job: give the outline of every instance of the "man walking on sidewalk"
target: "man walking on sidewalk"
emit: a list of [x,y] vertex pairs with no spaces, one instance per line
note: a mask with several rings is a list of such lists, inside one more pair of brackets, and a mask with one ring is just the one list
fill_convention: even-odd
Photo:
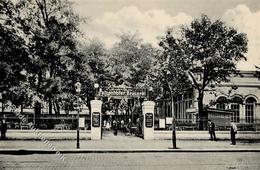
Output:
[[232,122],[231,125],[230,131],[231,137],[231,145],[236,145],[236,137],[235,136],[237,132],[237,128],[236,124]]
[[208,128],[210,136],[210,140],[212,140],[216,141],[215,129],[215,125],[214,122],[213,122],[210,120],[208,120]]

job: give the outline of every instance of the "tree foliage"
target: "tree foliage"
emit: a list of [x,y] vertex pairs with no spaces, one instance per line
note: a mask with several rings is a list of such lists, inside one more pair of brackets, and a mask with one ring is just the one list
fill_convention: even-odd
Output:
[[111,54],[110,59],[111,63],[111,71],[115,79],[115,85],[125,84],[132,87],[144,87],[148,78],[149,73],[151,70],[152,63],[153,63],[157,54],[157,50],[153,48],[150,44],[144,44],[140,38],[135,34],[127,33],[123,33],[120,37],[120,41],[115,44],[111,50]]
[[[238,33],[234,28],[225,26],[225,25],[221,20],[211,21],[206,15],[202,15],[200,18],[193,20],[190,26],[182,28],[183,37],[182,42],[182,47],[185,54],[189,59],[192,64],[188,72],[192,79],[193,84],[194,88],[198,90],[198,99],[199,117],[203,119],[206,115],[205,116],[203,112],[203,101],[204,91],[208,88],[211,83],[219,83],[223,81],[229,81],[231,74],[237,71],[236,67],[236,63],[242,59],[247,59],[244,55],[247,51],[247,39],[245,33]],[[199,82],[195,75],[200,75],[201,79]]]
[[[9,54],[7,56],[8,60],[14,60],[14,64],[20,65],[22,69],[23,74],[22,76],[26,78],[26,81],[21,81],[29,83],[29,87],[31,91],[35,92],[36,103],[45,100],[50,100],[50,105],[54,104],[56,105],[55,111],[59,111],[59,107],[58,100],[68,93],[73,93],[74,90],[73,85],[75,82],[76,72],[72,71],[82,68],[78,63],[82,60],[82,56],[79,52],[77,38],[79,34],[79,30],[78,28],[80,20],[78,16],[73,12],[68,2],[59,0],[33,0],[25,1],[25,0],[16,2],[3,0],[0,4],[1,12],[1,26],[13,33],[15,38],[9,39],[14,45],[18,43],[16,46],[10,46],[13,52],[20,55],[16,56]],[[16,73],[22,70],[17,67],[11,70]],[[22,58],[22,62],[16,58],[25,53]],[[5,37],[6,34],[0,37],[6,39],[4,42],[8,41],[8,37]],[[25,50],[18,49],[17,46],[22,46]],[[15,79],[19,78],[20,74],[15,74]],[[6,80],[2,82],[6,84]],[[21,84],[18,85],[22,88]],[[3,49],[9,49],[4,47]],[[24,96],[24,94],[19,95]]]
[[162,47],[162,53],[159,58],[158,63],[159,65],[156,67],[160,70],[158,70],[158,76],[159,80],[164,84],[162,84],[173,96],[182,92],[188,88],[189,88],[189,83],[187,75],[185,71],[189,68],[190,64],[190,63],[182,48],[182,42],[176,38],[174,38],[171,32],[172,31],[167,31],[165,38],[162,38],[159,45]]
[[191,87],[187,75],[185,71],[189,68],[190,64],[188,59],[183,50],[181,44],[182,42],[176,38],[172,35],[172,31],[168,30],[165,36],[161,38],[161,40],[159,44],[161,48],[161,53],[157,59],[157,63],[153,67],[153,71],[151,77],[152,77],[154,90],[159,94],[157,98],[159,97],[164,98],[170,98],[171,100],[172,116],[175,117],[174,108],[174,100],[177,95],[187,90]]

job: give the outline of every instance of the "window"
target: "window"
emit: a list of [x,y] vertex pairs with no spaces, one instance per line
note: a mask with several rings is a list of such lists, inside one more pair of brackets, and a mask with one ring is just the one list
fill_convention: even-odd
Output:
[[245,114],[246,118],[246,122],[248,123],[252,123],[254,122],[255,106],[256,100],[253,98],[251,97],[247,99],[246,102],[246,106],[245,110],[246,109],[245,111],[246,115]]
[[233,111],[233,115],[231,115],[231,122],[239,122],[240,118],[239,113],[240,115],[240,104],[238,103],[231,103],[231,110]]
[[231,109],[233,112],[233,114],[231,116],[231,122],[239,122],[240,120],[240,105],[243,104],[243,100],[239,97],[235,97],[231,99],[231,103],[230,107],[231,105]]
[[225,110],[226,108],[226,104],[224,103],[217,103],[216,108],[218,109]]
[[226,103],[228,102],[226,97],[219,97],[217,100],[216,108],[218,109],[225,110],[226,108]]

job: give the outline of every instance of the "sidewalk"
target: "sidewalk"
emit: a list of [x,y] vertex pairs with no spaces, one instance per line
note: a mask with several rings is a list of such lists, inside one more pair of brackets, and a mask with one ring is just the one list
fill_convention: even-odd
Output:
[[[37,132],[40,132],[46,139],[51,140],[75,140],[76,138],[76,130],[40,130]],[[33,132],[35,131],[29,130],[8,130],[7,134],[7,138],[13,140],[40,140],[36,133]],[[176,135],[178,140],[204,140],[208,141],[209,135],[207,131],[176,131]],[[243,140],[251,142],[260,141],[260,132],[248,131],[239,131],[237,135],[236,136],[237,140]],[[171,140],[172,136],[172,132],[170,131],[154,131],[154,136],[155,140]],[[228,131],[216,131],[216,135],[219,140],[230,140],[230,132]],[[90,131],[88,130],[81,130],[80,133],[80,139],[83,140],[90,140]],[[106,130],[104,136],[106,136]]]
[[0,141],[0,154],[11,154],[50,153],[54,153],[59,150],[62,153],[85,153],[114,152],[112,153],[119,152],[260,152],[260,142],[256,142],[250,143],[243,141],[237,141],[237,145],[230,145],[229,141],[225,140],[218,141],[200,140],[177,140],[177,145],[178,149],[171,149],[172,145],[172,140],[144,140],[140,138],[132,136],[127,136],[121,135],[115,136],[111,133],[107,133],[103,138],[104,139],[99,141],[87,140],[80,140],[80,149],[76,149],[76,140],[55,140],[49,141],[51,145],[55,147],[56,151],[52,151],[44,142],[37,140],[12,140]]

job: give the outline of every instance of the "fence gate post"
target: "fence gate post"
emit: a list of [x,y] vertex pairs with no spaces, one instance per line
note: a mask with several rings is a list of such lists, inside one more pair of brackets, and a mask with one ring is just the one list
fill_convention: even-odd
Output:
[[91,100],[90,105],[91,103],[91,140],[101,140],[101,137],[102,133],[101,135],[102,121],[102,115],[101,111],[102,101],[100,100]]
[[154,139],[154,109],[155,103],[152,101],[144,101],[142,105],[143,121],[143,132],[144,140],[150,140]]

